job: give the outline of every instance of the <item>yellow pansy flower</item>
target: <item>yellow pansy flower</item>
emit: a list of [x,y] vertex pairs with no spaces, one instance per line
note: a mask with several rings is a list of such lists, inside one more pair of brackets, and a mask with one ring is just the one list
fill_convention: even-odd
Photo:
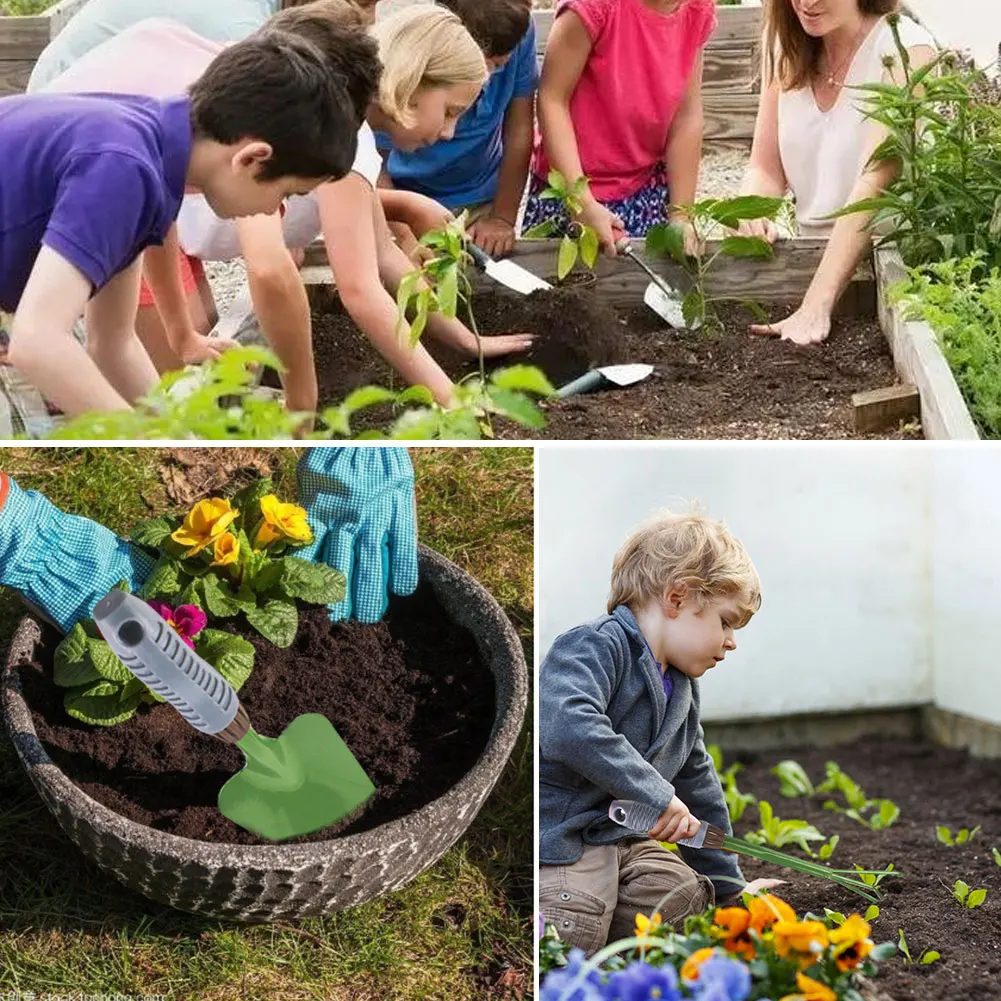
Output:
[[662,926],[662,917],[658,911],[650,919],[644,913],[637,913],[635,920],[635,933],[636,937],[645,937],[649,934],[655,933]]
[[198,503],[189,512],[181,526],[172,533],[171,538],[180,545],[188,547],[185,558],[196,555],[222,535],[239,514],[239,510],[233,509],[229,501],[221,498],[212,498]]
[[699,969],[703,963],[711,957],[714,953],[713,948],[702,948],[691,954],[686,960],[681,969],[680,974],[682,979],[688,981],[697,981],[699,974]]
[[263,547],[282,538],[288,538],[296,542],[305,543],[312,541],[313,537],[304,509],[298,505],[280,502],[273,493],[261,498],[262,521],[258,529],[254,543],[254,547]]
[[835,992],[823,984],[806,976],[801,973],[797,973],[796,978],[799,993],[785,996],[778,1001],[837,1001],[837,996]]
[[776,952],[783,958],[795,955],[804,966],[812,964],[828,945],[828,930],[822,922],[812,921],[778,921],[772,927]]
[[858,914],[853,914],[846,919],[840,927],[830,931],[829,937],[838,966],[842,971],[854,970],[873,949],[874,945],[870,938],[871,925]]
[[738,955],[747,960],[755,958],[756,952],[754,945],[749,936],[749,929],[751,916],[748,911],[740,907],[717,908],[714,913],[714,925],[712,930],[716,937],[723,941],[724,948],[730,953]]

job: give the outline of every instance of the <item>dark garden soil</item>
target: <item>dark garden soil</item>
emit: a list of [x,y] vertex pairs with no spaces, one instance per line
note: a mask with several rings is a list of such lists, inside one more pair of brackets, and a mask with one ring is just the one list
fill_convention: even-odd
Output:
[[[233,627],[256,645],[254,672],[238,694],[256,731],[274,737],[299,715],[316,711],[328,717],[376,786],[376,795],[358,815],[290,843],[322,841],[334,835],[360,832],[410,813],[446,792],[471,768],[484,749],[494,721],[494,677],[481,660],[472,633],[450,621],[428,585],[421,585],[411,598],[392,598],[387,616],[379,624],[329,623],[325,607],[301,606],[299,630],[291,647],[281,651],[247,628]],[[19,669],[24,691],[39,737],[55,763],[90,796],[134,821],[174,834],[205,841],[247,844],[270,844],[221,816],[216,806],[220,787],[245,764],[241,749],[193,730],[170,705],[144,706],[128,721],[108,729],[76,722],[63,711],[62,691],[51,682],[51,664],[59,634],[46,627],[37,661]]]
[[[539,365],[557,388],[594,367],[631,362],[654,364],[654,373],[644,382],[625,389],[606,389],[547,405],[547,425],[540,433],[502,422],[496,429],[500,438],[596,439],[693,438],[798,438],[915,437],[915,430],[895,431],[882,435],[859,435],[852,429],[852,393],[893,385],[897,380],[886,341],[875,318],[838,319],[825,344],[803,348],[775,339],[749,336],[750,313],[735,303],[719,306],[723,332],[674,332],[643,306],[622,315],[604,303],[596,290],[565,289],[529,296],[480,295],[475,303],[477,321],[483,334],[530,331],[538,336],[531,353],[494,361],[493,365],[523,362]],[[355,387],[367,384],[393,385],[392,373],[337,303],[332,310],[313,314],[314,338],[321,406],[341,401]],[[453,379],[473,372],[475,364],[426,340],[430,350]],[[360,427],[385,425],[390,414],[372,411]],[[777,320],[792,310],[773,304],[770,315]]]
[[[991,847],[1001,848],[1001,761],[977,761],[963,752],[942,749],[926,742],[869,739],[844,747],[779,751],[736,757],[748,765],[737,777],[739,788],[769,802],[780,819],[805,819],[827,836],[841,836],[831,863],[847,870],[856,862],[865,868],[882,869],[892,862],[906,877],[882,882],[886,894],[873,925],[873,941],[896,941],[901,927],[915,961],[924,949],[940,951],[942,959],[930,966],[906,966],[901,957],[883,963],[875,985],[895,1001],[998,1001],[1001,997],[1001,869],[992,858]],[[768,770],[784,758],[797,759],[816,785],[824,778],[825,761],[834,760],[873,798],[889,798],[900,807],[900,818],[886,831],[871,831],[854,821],[821,808],[829,794],[787,800],[779,795],[779,781]],[[746,878],[771,877],[789,880],[774,891],[801,914],[808,911],[823,915],[824,906],[844,913],[865,912],[868,902],[835,884],[786,871],[752,859],[740,859]],[[988,893],[982,907],[963,909],[951,894],[957,878]],[[971,828],[983,825],[974,841],[950,848],[936,840],[936,827]],[[751,805],[735,828],[740,835],[757,827],[757,809]]]

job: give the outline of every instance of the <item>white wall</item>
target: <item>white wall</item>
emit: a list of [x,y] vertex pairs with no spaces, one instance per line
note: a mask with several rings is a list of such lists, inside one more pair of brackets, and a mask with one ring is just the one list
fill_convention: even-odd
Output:
[[977,61],[982,65],[995,64],[998,54],[998,46],[1001,41],[1001,2],[997,0],[905,0],[928,26],[942,44],[970,50]]
[[[702,684],[706,718],[716,720],[819,710],[845,710],[918,704],[937,698],[944,707],[1001,723],[1001,671],[988,652],[1001,615],[1001,516],[994,511],[993,498],[1001,495],[1001,463],[987,462],[982,451],[950,455],[911,445],[882,447],[702,445],[562,447],[539,450],[537,487],[540,650],[543,655],[560,630],[604,612],[612,555],[629,530],[658,507],[685,499],[699,499],[713,516],[722,517],[750,551],[763,581],[763,609],[738,636],[738,650]],[[977,605],[966,598],[974,588],[988,597]]]

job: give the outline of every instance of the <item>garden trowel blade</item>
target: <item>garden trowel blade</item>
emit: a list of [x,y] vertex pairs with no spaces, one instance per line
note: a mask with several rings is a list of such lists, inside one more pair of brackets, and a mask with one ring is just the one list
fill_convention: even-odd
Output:
[[375,787],[331,723],[322,714],[310,713],[294,719],[278,738],[267,738],[250,731],[237,745],[247,756],[247,765],[223,786],[217,802],[220,812],[235,823],[270,840],[281,840],[310,833],[331,825],[355,812],[375,793]]
[[701,324],[697,319],[691,326],[685,321],[681,297],[672,289],[669,293],[670,286],[652,281],[646,286],[643,302],[675,330],[698,329]]

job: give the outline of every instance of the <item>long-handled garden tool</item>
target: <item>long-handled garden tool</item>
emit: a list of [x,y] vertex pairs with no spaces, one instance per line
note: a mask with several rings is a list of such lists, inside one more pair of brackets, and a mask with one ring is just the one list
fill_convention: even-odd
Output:
[[655,272],[640,258],[627,238],[622,238],[615,244],[618,253],[643,270],[651,280],[644,292],[644,303],[675,330],[697,329],[701,325],[698,320],[689,326],[684,317],[682,302],[683,298],[663,277]]
[[[699,831],[691,837],[677,840],[677,844],[696,849],[721,849],[755,858],[810,875],[831,880],[874,903],[882,899],[883,894],[875,883],[866,883],[860,877],[867,874],[876,877],[887,875],[883,870],[832,869],[814,862],[801,859],[762,845],[752,844],[742,839],[729,836],[720,828],[702,820]],[[609,807],[608,816],[614,822],[635,831],[648,831],[654,827],[661,813],[656,807],[630,800],[613,800]],[[900,876],[895,869],[892,875]]]
[[561,399],[591,391],[607,383],[617,387],[625,387],[646,379],[653,371],[653,366],[648,364],[626,364],[593,369],[560,388],[556,395]]
[[220,812],[235,823],[272,841],[303,835],[335,823],[364,805],[376,788],[327,718],[315,712],[297,717],[276,739],[256,734],[233,688],[213,667],[195,653],[151,607],[134,595],[116,589],[98,602],[92,616],[106,641],[128,670],[167,701],[196,729],[239,747],[246,756],[246,766],[224,784],[217,799]]
[[475,265],[489,277],[510,289],[523,295],[528,295],[536,291],[552,290],[552,286],[526,269],[508,260],[497,261],[488,255],[479,247],[470,240],[465,247],[472,258]]

